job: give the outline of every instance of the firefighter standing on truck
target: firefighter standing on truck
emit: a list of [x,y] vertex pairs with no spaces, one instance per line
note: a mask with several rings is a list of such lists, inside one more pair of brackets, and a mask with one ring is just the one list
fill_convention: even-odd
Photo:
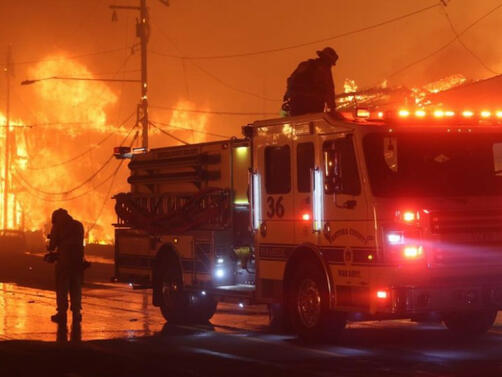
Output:
[[336,65],[338,56],[332,47],[327,47],[322,50],[316,52],[319,58],[302,61],[287,80],[287,89],[283,99],[282,109],[289,115],[293,116],[297,115],[327,111],[332,111],[336,110],[334,85],[331,70],[332,66]]
[[68,293],[70,293],[72,317],[74,325],[80,323],[81,319],[81,291],[83,278],[84,260],[84,229],[82,224],[78,221],[73,219],[65,209],[58,209],[52,213],[52,226],[51,231],[48,237],[51,240],[47,249],[51,252],[45,256],[45,260],[49,262],[56,262],[55,267],[57,313],[51,317],[51,321],[59,323],[66,323],[68,306]]

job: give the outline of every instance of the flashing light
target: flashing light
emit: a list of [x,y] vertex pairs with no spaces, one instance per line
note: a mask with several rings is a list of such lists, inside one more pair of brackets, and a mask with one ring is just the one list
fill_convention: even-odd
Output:
[[218,258],[217,260],[217,264],[222,264],[224,261],[224,259],[222,258]]
[[377,113],[377,117],[380,119],[383,118],[384,114],[382,111],[380,111]]
[[114,147],[114,157],[117,159],[123,159],[132,158],[132,154],[131,147],[121,146],[117,147]]
[[387,234],[387,240],[389,244],[393,245],[402,244],[404,240],[404,236],[402,232],[392,232]]
[[387,299],[388,297],[388,292],[384,290],[380,290],[376,292],[376,297],[379,299]]
[[134,147],[136,148],[132,148],[132,153],[135,154],[140,154],[148,152],[146,151],[148,150],[144,147]]
[[414,259],[422,256],[423,254],[423,250],[422,246],[406,246],[403,251],[404,258],[405,257],[409,259]]
[[405,118],[409,116],[410,115],[410,111],[405,109],[400,109],[398,113],[399,117]]
[[499,111],[496,111],[496,117],[498,118],[502,118],[502,111],[501,110],[497,110]]
[[206,295],[206,291],[201,291],[201,295],[204,296]]
[[215,275],[216,277],[221,279],[222,278],[224,277],[225,273],[225,272],[222,268],[218,268],[217,270],[216,268]]
[[415,213],[410,211],[407,211],[403,213],[402,217],[403,221],[408,222],[410,222],[415,221],[416,217],[416,215]]
[[244,308],[244,304],[242,302],[238,304],[239,308]]
[[446,110],[448,111],[444,111],[446,112],[444,113],[446,117],[451,117],[455,116],[455,112],[450,110]]
[[469,118],[473,117],[474,113],[473,112],[469,110],[466,110],[462,112],[462,116],[468,118]]
[[302,220],[305,221],[309,221],[310,219],[310,214],[308,213],[303,213],[302,216]]
[[260,225],[261,217],[261,181],[260,174],[256,173],[252,173],[252,184],[253,194],[252,198],[253,204],[253,226],[254,230],[258,230]]
[[433,114],[435,118],[440,118],[444,117],[445,114],[443,110],[435,110]]
[[422,118],[426,116],[426,112],[423,110],[416,110],[415,112],[415,116],[419,118]]
[[356,112],[356,117],[359,118],[368,118],[370,117],[370,113],[369,110],[365,109],[357,109]]
[[322,226],[323,208],[323,202],[324,198],[323,193],[323,183],[322,170],[318,168],[313,170],[313,181],[314,185],[313,190],[313,201],[312,205],[313,217],[313,231],[321,231]]
[[481,118],[482,118],[486,119],[491,117],[491,112],[487,110],[482,110],[480,114]]

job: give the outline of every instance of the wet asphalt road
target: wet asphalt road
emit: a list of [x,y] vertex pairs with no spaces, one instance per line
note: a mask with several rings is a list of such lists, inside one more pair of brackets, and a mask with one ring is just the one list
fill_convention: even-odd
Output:
[[54,309],[55,295],[50,289],[52,275],[51,268],[32,255],[12,258],[0,258],[0,303],[0,376],[32,375],[69,376],[146,376],[152,375],[175,376],[479,376],[502,376],[502,311],[490,333],[481,339],[467,343],[459,343],[439,324],[418,324],[408,321],[364,322],[350,324],[341,339],[330,345],[305,345],[292,335],[275,333],[268,328],[268,314],[263,306],[240,308],[230,304],[220,304],[218,312],[208,325],[171,326],[165,323],[158,309],[150,305],[150,291],[134,291],[126,285],[112,284],[108,282],[113,269],[111,264],[95,264],[93,273],[88,274],[88,283],[84,290],[82,328],[73,328],[70,321],[67,329],[50,322],[49,318]]

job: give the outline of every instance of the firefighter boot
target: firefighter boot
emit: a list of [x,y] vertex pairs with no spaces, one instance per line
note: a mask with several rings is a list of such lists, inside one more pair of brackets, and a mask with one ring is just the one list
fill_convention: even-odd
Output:
[[54,315],[51,316],[51,321],[57,323],[66,323],[67,319],[67,317],[66,312],[59,312]]
[[81,322],[82,320],[82,316],[80,312],[81,311],[74,311],[76,312],[72,312],[72,323],[76,324]]

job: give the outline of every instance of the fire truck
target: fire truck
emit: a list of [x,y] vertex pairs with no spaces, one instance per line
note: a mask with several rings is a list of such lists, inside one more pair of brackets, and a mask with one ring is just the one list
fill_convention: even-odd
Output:
[[347,113],[323,113],[258,121],[243,127],[243,137],[221,141],[153,149],[145,153],[133,154],[129,164],[131,192],[116,194],[115,270],[116,278],[140,288],[153,288],[153,305],[158,306],[168,322],[207,321],[214,314],[219,301],[247,304],[268,304],[275,319],[282,317],[303,340],[316,340],[337,337],[348,321],[417,318],[434,314],[456,335],[472,337],[489,331],[502,304],[502,111],[486,111],[408,108],[374,112],[361,108]]

